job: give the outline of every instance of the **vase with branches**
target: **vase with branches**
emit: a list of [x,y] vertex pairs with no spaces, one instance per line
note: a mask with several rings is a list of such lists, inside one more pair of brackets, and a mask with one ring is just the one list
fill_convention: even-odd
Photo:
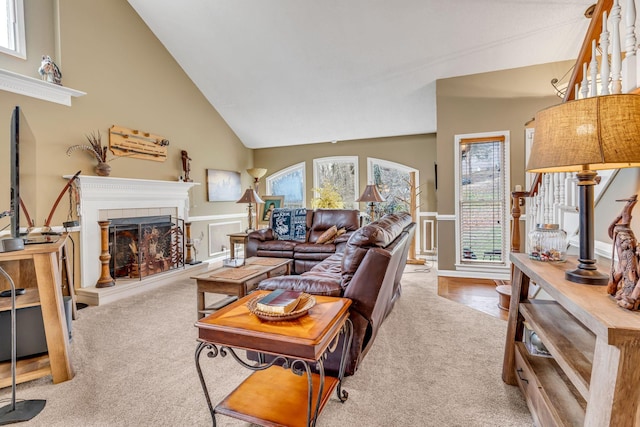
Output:
[[100,176],[109,176],[112,167],[108,164],[107,157],[108,146],[102,146],[100,131],[96,133],[91,132],[91,135],[86,135],[86,138],[90,144],[79,144],[71,146],[67,149],[66,153],[69,157],[74,152],[79,150],[88,152],[92,156],[99,162],[95,169],[96,174]]

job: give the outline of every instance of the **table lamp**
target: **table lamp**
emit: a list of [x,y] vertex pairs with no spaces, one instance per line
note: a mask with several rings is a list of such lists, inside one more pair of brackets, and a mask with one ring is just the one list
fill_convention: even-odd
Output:
[[640,166],[640,96],[628,94],[599,96],[568,102],[542,110],[536,114],[534,139],[527,168],[527,172],[577,172],[579,190],[579,263],[576,269],[565,272],[565,278],[573,282],[592,285],[607,285],[608,276],[598,271],[594,257],[594,198],[593,187],[597,182],[597,170],[627,168]]
[[260,178],[261,178],[266,174],[267,170],[268,169],[262,168],[250,168],[252,169],[247,169],[247,172],[250,176],[254,178],[254,190],[259,193],[259,184]]
[[380,202],[384,202],[385,200],[378,191],[375,184],[368,184],[360,197],[355,201],[360,202],[369,202],[369,214],[372,222],[375,220],[374,213],[374,203]]
[[248,210],[248,227],[246,230],[247,233],[253,231],[253,208],[252,204],[257,203],[264,203],[264,202],[255,191],[254,189],[248,188],[242,197],[236,203],[249,203]]

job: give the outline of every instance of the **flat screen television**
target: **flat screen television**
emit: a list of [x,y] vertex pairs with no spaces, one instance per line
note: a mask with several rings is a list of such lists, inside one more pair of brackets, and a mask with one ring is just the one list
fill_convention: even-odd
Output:
[[0,240],[0,252],[6,252],[24,249],[24,241],[20,236],[20,216],[19,165],[20,113],[20,107],[16,106],[13,111],[11,119],[10,160],[10,215],[11,219],[10,230],[11,237]]
[[11,185],[10,192],[11,230],[11,238],[20,238],[20,205],[19,182],[19,137],[20,107],[16,106],[13,111],[11,119],[10,162],[10,181]]

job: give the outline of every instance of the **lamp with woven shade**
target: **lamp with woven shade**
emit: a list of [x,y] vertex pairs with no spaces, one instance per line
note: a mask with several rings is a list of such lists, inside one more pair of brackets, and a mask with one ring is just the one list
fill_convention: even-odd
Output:
[[534,139],[527,168],[528,172],[577,172],[578,185],[580,189],[579,212],[580,217],[579,256],[577,269],[565,272],[566,279],[577,283],[599,285],[607,285],[608,276],[598,271],[594,257],[594,204],[593,187],[596,183],[597,170],[640,167],[640,96],[628,94],[600,96],[567,102],[541,111],[536,114]]
[[378,191],[376,186],[373,184],[368,184],[360,197],[355,201],[360,202],[369,202],[369,214],[372,222],[375,220],[374,215],[374,203],[380,202],[384,202],[385,200]]
[[248,188],[240,199],[235,203],[248,203],[248,227],[246,230],[247,233],[253,231],[253,204],[256,203],[264,203],[264,202],[255,191],[254,189]]

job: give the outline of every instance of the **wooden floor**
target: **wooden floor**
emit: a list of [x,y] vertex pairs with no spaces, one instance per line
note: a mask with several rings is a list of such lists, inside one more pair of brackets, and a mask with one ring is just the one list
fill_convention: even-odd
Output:
[[499,296],[496,290],[496,284],[493,280],[483,279],[474,279],[447,277],[438,277],[438,295],[451,300],[468,306],[506,321],[508,316],[508,311],[498,308]]

